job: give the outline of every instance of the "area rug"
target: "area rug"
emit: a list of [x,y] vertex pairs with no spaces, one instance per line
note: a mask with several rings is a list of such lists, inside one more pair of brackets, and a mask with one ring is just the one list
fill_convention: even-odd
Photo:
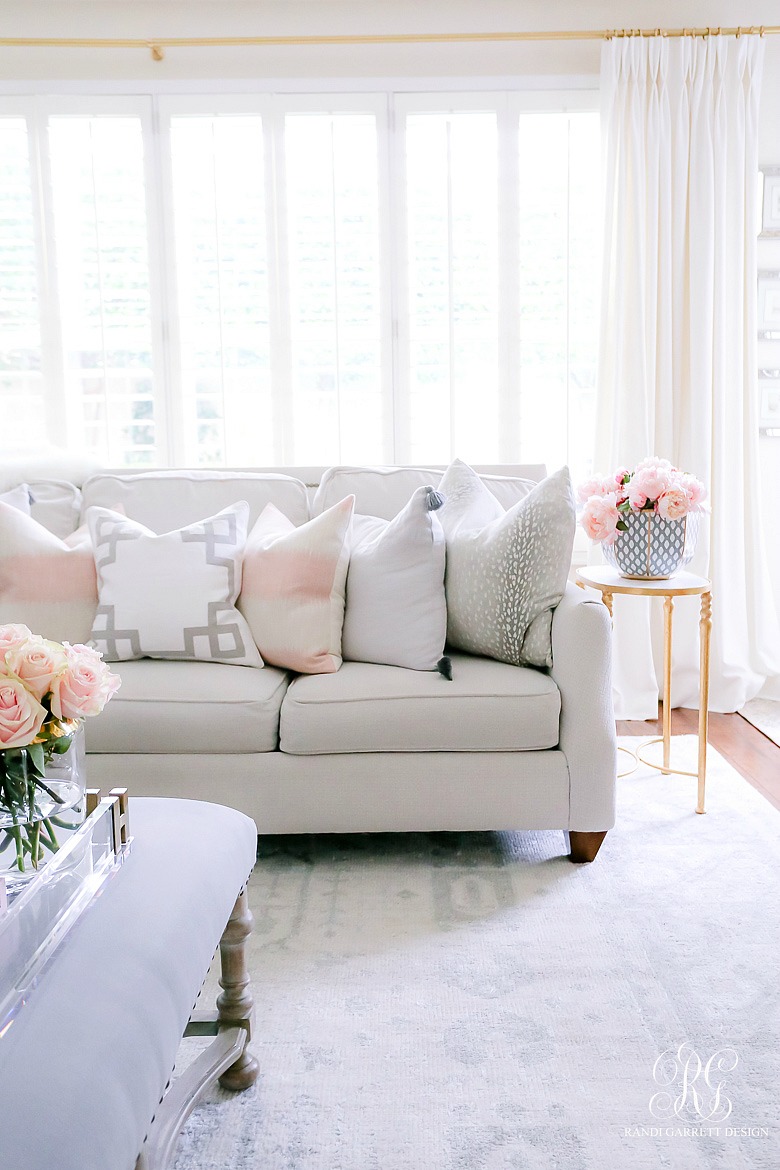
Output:
[[739,714],[774,742],[780,746],[780,701],[765,699],[755,699],[748,702],[741,710]]
[[[737,1170],[780,1166],[777,1084],[780,1001],[777,961],[780,941],[780,814],[712,751],[705,817],[694,814],[695,781],[640,769],[619,782],[619,820],[593,865],[575,866],[564,858],[562,834],[436,834],[264,839],[250,889],[256,927],[250,956],[258,1016],[253,1047],[262,1068],[257,1085],[242,1095],[215,1090],[193,1114],[181,1139],[175,1170]],[[695,761],[695,739],[675,739],[678,765]]]

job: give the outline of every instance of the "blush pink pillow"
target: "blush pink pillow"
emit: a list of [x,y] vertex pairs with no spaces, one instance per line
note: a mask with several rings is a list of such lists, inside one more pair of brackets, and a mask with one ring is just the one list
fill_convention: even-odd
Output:
[[302,673],[333,673],[341,667],[341,639],[344,616],[346,578],[349,560],[349,533],[355,498],[350,496],[298,528],[272,504],[267,505],[248,536],[243,566],[242,585],[238,606],[248,623],[257,646],[266,662]]
[[97,604],[97,591],[95,565],[88,533],[84,532],[81,543],[72,548],[28,515],[0,501],[0,623],[24,623],[35,633],[55,641],[84,642],[89,638]]

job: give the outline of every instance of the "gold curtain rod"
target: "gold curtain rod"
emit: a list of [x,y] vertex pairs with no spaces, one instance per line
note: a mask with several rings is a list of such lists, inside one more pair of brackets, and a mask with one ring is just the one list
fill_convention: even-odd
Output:
[[667,29],[624,29],[449,33],[299,35],[282,36],[224,37],[98,38],[0,38],[0,46],[28,48],[52,47],[75,48],[147,48],[155,60],[162,60],[166,48],[236,47],[333,46],[405,44],[566,41],[587,40],[606,40],[625,37],[666,37],[767,35],[780,33],[780,25],[772,26],[698,27]]

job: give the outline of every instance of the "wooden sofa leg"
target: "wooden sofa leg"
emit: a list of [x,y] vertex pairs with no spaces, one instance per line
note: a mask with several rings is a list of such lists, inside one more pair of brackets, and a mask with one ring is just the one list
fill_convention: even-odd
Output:
[[251,1026],[254,1006],[246,960],[246,941],[252,930],[253,920],[248,904],[246,890],[242,890],[236,902],[230,918],[220,941],[221,971],[220,986],[224,989],[217,999],[218,1020],[221,1027],[241,1026],[247,1031],[247,1041],[241,1056],[218,1078],[222,1087],[234,1091],[241,1091],[250,1087],[255,1081],[259,1072],[259,1063],[246,1047],[251,1039]]
[[569,859],[574,863],[584,863],[593,862],[607,834],[607,831],[591,832],[569,831],[570,848]]

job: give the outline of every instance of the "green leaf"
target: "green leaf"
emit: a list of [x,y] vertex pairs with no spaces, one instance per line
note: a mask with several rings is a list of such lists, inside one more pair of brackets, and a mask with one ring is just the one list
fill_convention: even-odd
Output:
[[30,744],[27,748],[28,761],[32,771],[37,775],[43,777],[45,774],[45,756],[43,744]]
[[619,520],[616,525],[617,531],[629,531],[628,526],[623,520]]

